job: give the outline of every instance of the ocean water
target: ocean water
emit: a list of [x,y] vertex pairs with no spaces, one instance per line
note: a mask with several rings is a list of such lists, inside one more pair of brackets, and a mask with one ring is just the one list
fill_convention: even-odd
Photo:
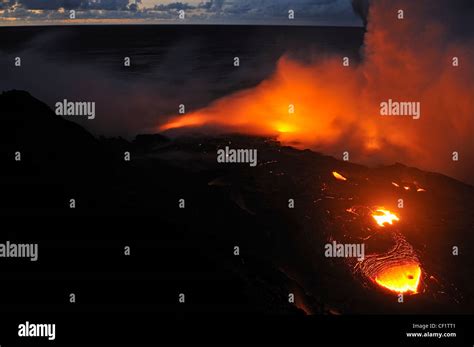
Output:
[[[188,111],[205,106],[218,98],[238,90],[253,87],[272,74],[279,58],[286,55],[304,62],[310,62],[334,54],[343,54],[358,60],[364,32],[364,28],[277,26],[245,26],[164,25],[160,26],[84,26],[0,28],[0,91],[18,89],[27,91],[52,107],[59,100],[96,101],[98,116],[94,122],[77,119],[79,123],[97,135],[129,137],[141,132],[148,132],[163,117],[175,113],[179,104],[185,104]],[[124,67],[124,57],[130,57],[131,67]],[[14,65],[16,56],[21,58],[21,68]],[[240,67],[234,67],[234,57],[240,58]]]

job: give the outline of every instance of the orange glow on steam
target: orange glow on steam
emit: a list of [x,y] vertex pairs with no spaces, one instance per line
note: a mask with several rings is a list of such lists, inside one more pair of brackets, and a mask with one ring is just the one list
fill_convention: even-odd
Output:
[[[333,156],[351,148],[351,160],[362,162],[395,162],[403,158],[403,164],[450,174],[457,170],[447,165],[442,156],[436,156],[431,153],[445,153],[454,144],[469,144],[474,130],[472,119],[474,85],[471,83],[474,71],[468,64],[455,68],[448,63],[453,56],[459,56],[461,61],[470,61],[474,51],[467,45],[452,44],[439,46],[433,42],[445,42],[447,38],[444,28],[436,23],[405,19],[402,25],[393,13],[398,10],[398,2],[381,0],[372,2],[368,29],[364,42],[364,58],[361,62],[343,66],[339,55],[325,57],[307,63],[296,60],[287,55],[282,56],[277,63],[274,73],[255,87],[235,92],[211,102],[207,106],[185,114],[172,115],[153,130],[162,131],[181,128],[201,128],[221,132],[274,137],[283,144],[301,148],[309,148]],[[417,101],[422,105],[421,118],[416,120],[406,116],[381,116],[380,104],[388,98],[399,101]],[[417,14],[421,7],[414,1],[402,1],[407,11]],[[472,162],[473,152],[469,151],[465,163]],[[400,184],[400,188],[410,192],[414,189]],[[411,38],[408,46],[406,36]],[[446,132],[447,127],[453,131]]]

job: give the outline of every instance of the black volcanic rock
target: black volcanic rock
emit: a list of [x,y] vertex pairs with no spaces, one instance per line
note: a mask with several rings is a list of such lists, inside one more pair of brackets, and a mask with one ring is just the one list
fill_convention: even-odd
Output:
[[[115,238],[121,243],[142,240],[144,247],[155,250],[139,266],[140,270],[156,271],[158,257],[166,267],[163,272],[181,273],[193,266],[205,278],[209,273],[228,284],[224,292],[231,291],[233,297],[222,295],[231,301],[216,310],[248,310],[294,313],[301,311],[288,304],[287,294],[294,291],[298,307],[307,312],[376,313],[472,313],[474,292],[471,271],[473,267],[474,187],[439,174],[426,172],[399,164],[376,168],[370,168],[309,151],[282,146],[274,139],[240,135],[192,136],[169,139],[161,135],[140,135],[132,142],[122,139],[96,139],[79,126],[57,116],[45,105],[24,92],[12,91],[0,95],[0,112],[3,162],[0,201],[2,215],[50,215],[109,216],[108,222],[115,227],[81,229],[79,236],[84,239]],[[375,245],[367,251],[384,252],[391,244],[391,239],[375,227],[368,211],[375,206],[391,207],[401,215],[401,222],[392,228],[413,247],[420,259],[424,275],[419,293],[401,306],[393,294],[381,289],[354,271],[352,262],[324,257],[324,244],[333,239],[354,243],[362,242],[376,231],[382,234],[373,237]],[[258,165],[252,168],[247,164],[221,164],[216,161],[216,151],[224,146],[258,149]],[[70,196],[78,199],[78,208],[72,212],[67,206]],[[26,157],[20,163],[13,161],[13,152],[23,151]],[[132,153],[132,161],[124,161],[122,153],[128,149]],[[348,181],[335,180],[332,171],[340,172]],[[242,253],[235,258],[231,250],[238,244]],[[452,246],[460,246],[460,256],[452,256]],[[178,208],[179,199],[186,199],[186,209]],[[399,210],[395,204],[402,197],[405,207]],[[353,207],[364,213],[354,215],[347,211]],[[296,208],[288,208],[289,198],[294,200]],[[126,224],[127,216],[134,222]],[[167,251],[175,243],[180,245]],[[55,238],[64,238],[59,232]]]
[[142,135],[137,135],[134,141],[133,142],[133,146],[134,144],[136,150],[142,151],[146,152],[147,150],[148,152],[158,148],[162,146],[170,141],[166,136],[159,134],[146,134]]
[[57,159],[62,163],[87,160],[91,157],[96,157],[97,141],[94,137],[74,122],[68,121],[55,114],[47,105],[36,99],[26,92],[13,90],[0,94],[0,134],[2,151],[16,151],[35,152],[34,158],[42,161]]
[[[36,99],[26,92],[13,90],[0,94],[0,159],[3,163],[2,182],[3,195],[0,201],[1,206],[9,209],[29,207],[40,207],[47,210],[51,208],[61,208],[63,214],[68,212],[63,208],[67,206],[71,198],[81,199],[83,205],[92,198],[95,184],[101,182],[109,169],[109,165],[101,150],[99,143],[93,136],[76,123],[64,119],[54,113],[47,105]],[[16,161],[15,156],[19,152],[21,156],[21,161]]]

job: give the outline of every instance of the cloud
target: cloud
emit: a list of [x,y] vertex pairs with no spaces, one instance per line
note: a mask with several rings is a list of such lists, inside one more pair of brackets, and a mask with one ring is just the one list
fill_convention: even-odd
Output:
[[129,0],[44,0],[40,1],[36,0],[18,0],[18,5],[26,9],[35,10],[56,10],[60,8],[69,9],[86,9],[109,10],[128,10]]
[[186,20],[190,23],[219,23],[232,24],[237,23],[260,24],[288,24],[288,13],[290,9],[295,11],[295,19],[292,23],[299,23],[319,25],[360,25],[361,21],[353,12],[350,0],[203,0],[199,2],[195,0],[147,2],[146,6],[139,0],[15,0],[0,0],[1,6],[6,10],[4,16],[26,21],[40,21],[42,17],[45,20],[64,19],[64,16],[58,16],[54,12],[60,9],[81,11],[78,19],[120,19],[124,18],[146,20],[178,20],[176,12],[182,10],[186,11]]
[[198,6],[209,11],[215,12],[219,12],[221,10],[225,0],[209,0],[209,1],[202,3]]
[[37,10],[53,10],[61,8],[71,9],[80,8],[84,0],[47,0],[43,1],[31,0],[19,0],[18,3],[20,6],[26,9]]
[[369,8],[369,0],[352,0],[352,5],[354,10],[362,19],[365,25],[367,24],[367,20]]
[[8,9],[14,5],[15,1],[13,0],[0,0],[0,10],[3,10]]
[[163,4],[155,5],[154,9],[160,11],[168,11],[173,10],[177,11],[182,10],[189,10],[194,9],[197,7],[187,4],[189,3],[177,2],[173,2],[175,3],[167,4]]
[[339,16],[342,18],[354,18],[354,14],[351,7],[351,3],[346,0],[257,0],[227,0],[221,7],[222,11],[228,14],[253,17],[257,16],[265,18],[272,17],[286,17],[290,9],[295,11],[295,18],[299,17],[318,20],[326,18],[334,18]]

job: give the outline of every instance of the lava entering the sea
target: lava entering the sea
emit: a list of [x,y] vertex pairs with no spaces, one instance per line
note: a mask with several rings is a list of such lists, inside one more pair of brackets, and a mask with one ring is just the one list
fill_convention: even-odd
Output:
[[[453,66],[451,57],[456,57],[462,62],[472,61],[474,54],[473,46],[459,41],[450,43],[449,26],[423,13],[423,3],[433,6],[431,1],[395,1],[379,0],[371,3],[361,62],[351,61],[349,66],[344,66],[340,55],[329,56],[306,63],[293,58],[291,54],[283,55],[276,64],[275,72],[255,87],[235,92],[214,101],[205,107],[185,114],[176,114],[157,125],[156,130],[163,131],[180,128],[199,128],[203,131],[213,131],[275,137],[284,144],[302,148],[309,148],[338,157],[345,151],[350,152],[350,160],[368,164],[382,164],[403,160],[404,164],[447,174],[464,179],[469,179],[465,172],[470,172],[474,158],[471,144],[474,124],[471,120],[474,107],[474,84],[474,70],[469,63]],[[420,117],[416,119],[402,116],[382,115],[381,105],[388,100],[414,100],[421,105]],[[448,157],[432,153],[452,153],[453,148],[464,148],[464,160],[453,167]],[[401,21],[395,15],[401,6],[410,16]],[[402,186],[407,191],[413,190],[407,186]]]

